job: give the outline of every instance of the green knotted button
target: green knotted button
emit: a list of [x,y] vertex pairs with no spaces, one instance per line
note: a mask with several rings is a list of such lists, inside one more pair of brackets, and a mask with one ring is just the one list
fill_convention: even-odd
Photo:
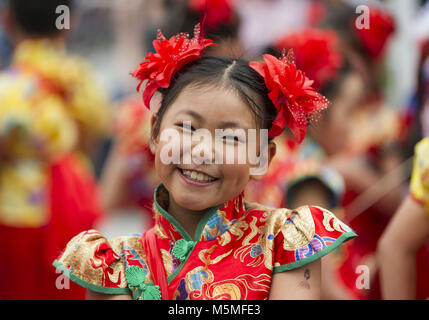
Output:
[[126,279],[129,289],[133,290],[136,288],[140,288],[141,292],[141,296],[143,300],[161,300],[161,293],[159,287],[154,285],[144,284],[145,279],[146,275],[145,274],[144,269],[137,266],[131,266],[126,269],[125,274]]
[[145,274],[144,269],[137,266],[133,266],[126,268],[125,275],[128,286],[131,290],[135,290],[133,289],[137,287],[142,287],[144,284],[145,278]]
[[159,287],[160,286],[152,285],[144,285],[142,288],[142,294],[141,296],[143,300],[161,300],[161,293]]
[[193,241],[188,241],[184,239],[177,240],[172,250],[173,255],[178,259],[180,260],[184,260],[186,257],[189,251],[195,246],[195,242]]

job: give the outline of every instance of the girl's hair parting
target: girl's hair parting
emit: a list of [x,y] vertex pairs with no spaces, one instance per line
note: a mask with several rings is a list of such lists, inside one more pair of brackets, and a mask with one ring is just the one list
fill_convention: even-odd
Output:
[[234,59],[227,57],[220,57],[208,56],[200,58],[186,66],[175,74],[169,87],[165,89],[158,89],[163,96],[160,108],[156,115],[156,119],[152,131],[152,138],[156,139],[159,135],[162,118],[168,108],[185,88],[194,87],[192,88],[217,87],[231,89],[235,90],[247,105],[255,116],[259,128],[264,129],[270,129],[273,122],[277,114],[277,110],[268,96],[268,90],[262,77],[248,65],[248,61],[241,59]]

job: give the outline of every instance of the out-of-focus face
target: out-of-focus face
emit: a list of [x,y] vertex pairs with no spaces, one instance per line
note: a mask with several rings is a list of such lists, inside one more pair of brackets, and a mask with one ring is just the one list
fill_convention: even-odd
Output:
[[[228,164],[226,160],[227,155],[233,153],[234,160],[237,160],[239,150],[245,143],[246,149],[252,146],[246,137],[228,136],[216,137],[215,129],[241,129],[245,130],[257,128],[255,117],[247,105],[234,90],[229,90],[224,88],[208,87],[201,88],[187,87],[182,91],[174,102],[168,107],[161,121],[159,136],[151,143],[151,148],[155,156],[155,167],[158,175],[176,204],[185,209],[195,211],[200,211],[223,203],[234,198],[242,192],[252,177],[249,170],[255,166],[250,164],[247,157],[245,163],[238,163]],[[176,164],[172,163],[168,164],[164,163],[165,152],[171,145],[171,141],[162,141],[162,133],[172,129],[178,130],[179,138],[173,144],[180,147],[180,163]],[[206,129],[213,139],[205,139],[203,144],[199,141],[192,141],[188,146],[183,142],[200,129]],[[201,158],[211,158],[211,164],[204,163],[200,164],[184,164],[184,159],[193,155]],[[201,152],[200,148],[206,144],[211,153]],[[223,157],[219,157],[219,146],[223,147]],[[259,139],[256,139],[256,148],[259,152]],[[221,159],[220,163],[215,163],[216,156]],[[269,148],[273,149],[274,144],[270,144]]]
[[365,85],[364,80],[358,73],[351,73],[345,77],[340,86],[337,96],[331,101],[332,103],[328,111],[329,115],[326,119],[322,119],[321,123],[316,125],[312,130],[312,137],[319,142],[329,155],[333,155],[339,153],[345,148],[349,141],[351,120],[352,113],[360,106],[365,96]]

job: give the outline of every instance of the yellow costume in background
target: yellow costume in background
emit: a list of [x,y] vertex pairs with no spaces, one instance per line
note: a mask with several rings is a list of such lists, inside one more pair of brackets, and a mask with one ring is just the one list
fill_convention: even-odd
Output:
[[97,197],[96,183],[84,155],[89,148],[88,141],[97,141],[108,129],[108,101],[102,90],[95,85],[87,65],[81,58],[68,56],[63,43],[46,39],[22,41],[15,50],[11,67],[0,74],[0,252],[1,261],[0,272],[2,279],[0,286],[0,299],[85,299],[85,291],[72,285],[69,290],[58,290],[55,285],[58,275],[49,268],[50,263],[71,237],[84,230],[92,227],[101,210]]
[[108,124],[107,109],[107,98],[95,87],[87,66],[81,59],[67,56],[63,44],[44,39],[23,41],[16,49],[11,68],[0,75],[0,155],[2,160],[0,164],[0,224],[21,227],[36,227],[46,224],[49,218],[46,195],[48,166],[56,159],[79,149],[81,141],[95,137],[105,132]]
[[410,191],[413,198],[423,205],[424,205],[429,216],[429,136],[418,143],[415,148],[415,152],[413,169],[410,186]]

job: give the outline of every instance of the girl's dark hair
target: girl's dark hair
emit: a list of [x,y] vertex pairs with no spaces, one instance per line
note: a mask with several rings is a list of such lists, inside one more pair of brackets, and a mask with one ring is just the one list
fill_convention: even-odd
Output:
[[268,96],[268,92],[263,77],[248,65],[248,61],[241,59],[234,59],[227,57],[211,57],[202,57],[186,66],[174,75],[169,88],[159,90],[163,96],[162,102],[155,121],[152,132],[152,138],[157,138],[160,131],[160,127],[163,116],[168,108],[177,98],[184,89],[191,86],[196,88],[213,87],[227,87],[235,90],[248,106],[254,115],[260,128],[269,130],[277,114],[277,110]]
[[321,22],[320,27],[326,29],[334,29],[339,35],[343,42],[347,43],[367,64],[371,64],[372,59],[368,53],[364,48],[361,42],[358,38],[352,27],[353,23],[357,17],[355,10],[353,6],[344,2],[333,4],[327,4],[327,14],[323,21]]

